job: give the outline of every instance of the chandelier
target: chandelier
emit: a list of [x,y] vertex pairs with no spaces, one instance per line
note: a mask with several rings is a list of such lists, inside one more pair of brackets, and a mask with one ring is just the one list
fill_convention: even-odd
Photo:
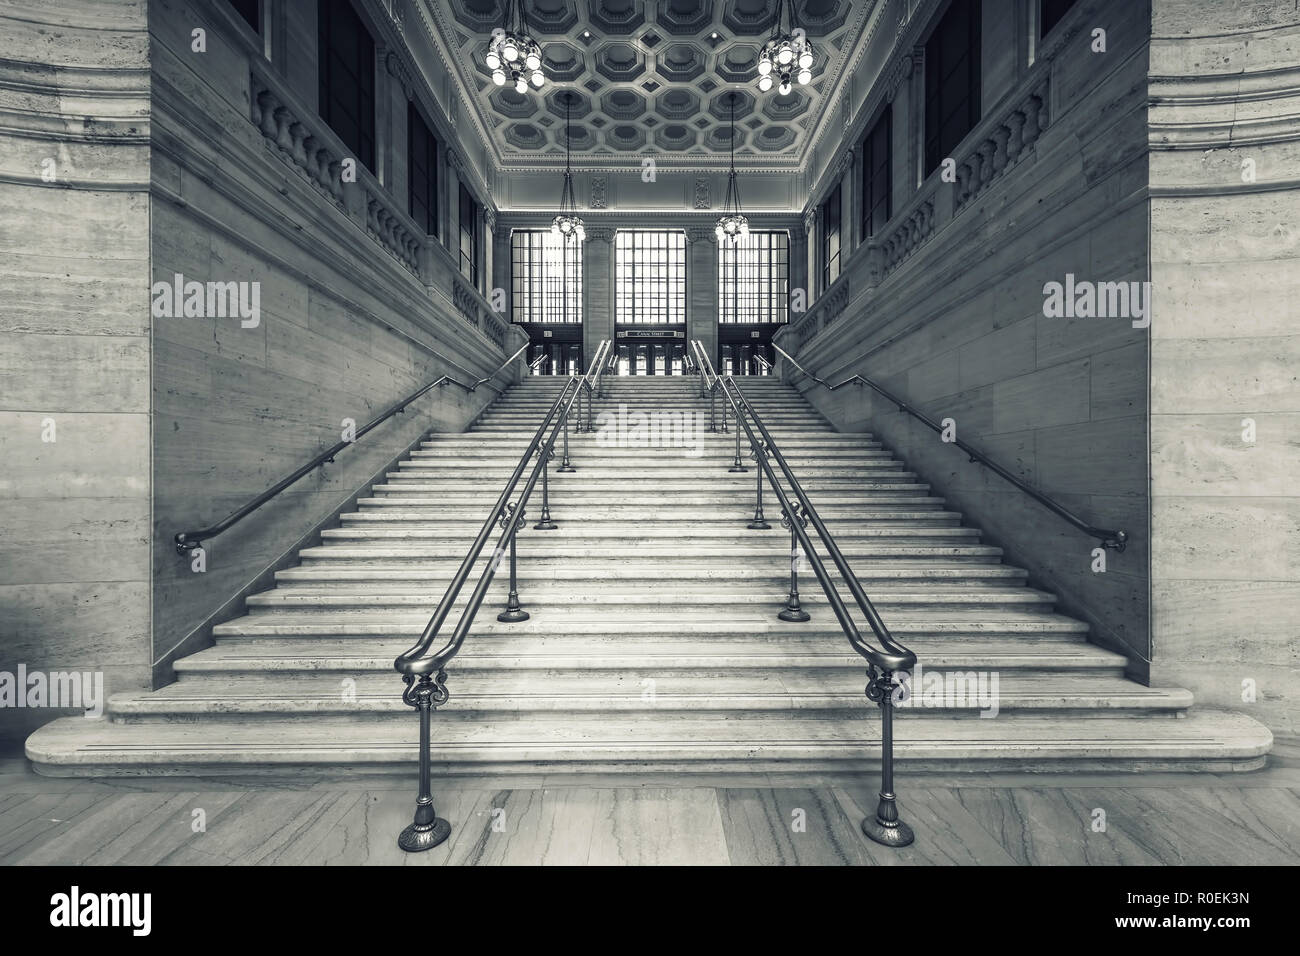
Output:
[[722,215],[716,224],[715,235],[719,243],[728,238],[733,243],[749,235],[748,219],[742,214],[738,179],[734,164],[735,127],[734,121],[735,105],[737,94],[732,92],[729,99],[730,105],[730,135],[729,139],[730,157],[730,168]]
[[545,83],[545,77],[542,68],[541,47],[527,32],[522,0],[506,0],[502,27],[493,30],[485,58],[486,65],[492,72],[492,80],[498,86],[504,86],[508,78],[518,93],[526,92],[530,83],[538,89]]
[[779,93],[786,96],[792,89],[792,76],[802,86],[812,81],[811,69],[815,59],[815,50],[804,31],[794,26],[794,8],[790,5],[790,30],[785,33],[781,33],[782,7],[786,5],[778,0],[773,35],[760,51],[758,66],[758,86],[760,91],[767,92],[772,88],[775,80],[779,80]]
[[559,215],[554,216],[551,226],[552,233],[565,239],[574,238],[580,243],[585,241],[585,228],[583,220],[578,216],[570,162],[570,110],[573,94],[567,90],[564,94],[565,112],[565,155],[566,161]]

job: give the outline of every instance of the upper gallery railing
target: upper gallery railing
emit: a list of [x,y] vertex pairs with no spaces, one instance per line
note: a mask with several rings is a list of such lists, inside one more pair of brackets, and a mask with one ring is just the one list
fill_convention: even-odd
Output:
[[[882,785],[875,820],[864,819],[861,829],[872,839],[889,846],[904,846],[913,842],[912,830],[899,820],[893,786],[893,710],[895,693],[901,685],[895,674],[910,671],[916,664],[916,655],[893,638],[760,417],[732,376],[718,377],[702,344],[694,339],[692,345],[705,389],[722,392],[725,404],[731,404],[735,416],[737,437],[743,427],[749,440],[752,458],[758,463],[755,516],[749,528],[768,529],[761,507],[764,476],[782,508],[782,525],[791,530],[791,588],[787,604],[778,616],[783,620],[802,623],[810,618],[798,603],[797,562],[800,551],[812,569],[851,647],[868,662],[867,698],[880,706],[882,723]],[[805,530],[810,521],[875,637],[879,648],[864,639]],[[798,504],[793,506],[768,459],[774,459]],[[738,455],[731,471],[744,471]]]
[[[1093,526],[1049,496],[1024,481],[980,452],[954,436],[951,443],[968,455],[970,462],[982,464],[1084,533],[1099,540],[1102,547],[1124,552],[1129,535],[1124,531]],[[832,385],[806,369],[779,346],[773,347],[796,369],[817,384],[834,391],[850,383],[864,385],[872,389],[901,411],[908,413],[936,433],[943,434],[943,427],[923,413],[871,380],[856,374]]]
[[404,412],[407,406],[434,389],[446,384],[455,384],[471,393],[494,378],[513,363],[527,349],[526,345],[515,352],[491,373],[469,385],[445,374],[418,389],[390,407],[356,431],[352,439],[338,442],[214,525],[201,529],[178,532],[174,537],[176,549],[181,555],[188,555],[208,540],[224,532],[313,470],[333,461],[337,454],[355,443],[374,428],[396,415]]
[[[406,851],[421,851],[441,844],[450,833],[450,823],[437,817],[431,798],[430,753],[431,711],[448,700],[445,666],[460,652],[508,545],[511,581],[507,607],[497,616],[501,622],[517,622],[529,619],[518,600],[516,573],[516,537],[524,524],[525,509],[540,477],[543,483],[542,513],[534,530],[550,530],[557,527],[550,519],[547,478],[549,462],[554,456],[554,445],[563,427],[567,437],[567,421],[579,394],[587,387],[597,386],[601,366],[611,346],[608,340],[602,342],[586,376],[570,375],[533,435],[418,641],[393,662],[404,681],[403,701],[420,712],[419,790],[413,823],[402,831],[397,844]],[[491,559],[484,568],[452,634],[438,651],[431,650],[495,526],[503,529]],[[530,459],[538,457],[517,503],[509,501]]]

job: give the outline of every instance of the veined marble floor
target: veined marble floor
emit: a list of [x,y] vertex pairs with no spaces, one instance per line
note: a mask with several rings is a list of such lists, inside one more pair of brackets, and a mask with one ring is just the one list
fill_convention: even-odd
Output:
[[917,833],[917,843],[903,850],[887,850],[862,837],[857,824],[874,807],[875,791],[870,780],[771,781],[771,786],[683,778],[630,788],[625,777],[574,783],[533,780],[435,782],[435,805],[454,824],[451,840],[433,851],[409,856],[396,848],[395,837],[412,816],[414,783],[392,779],[286,783],[170,778],[100,781],[38,777],[21,758],[0,759],[0,863],[10,865],[73,864],[404,864],[408,865],[661,864],[735,865],[800,864],[1120,864],[1294,864],[1300,861],[1300,743],[1278,739],[1267,769],[1252,774],[1043,775],[904,776],[899,779],[901,812]]

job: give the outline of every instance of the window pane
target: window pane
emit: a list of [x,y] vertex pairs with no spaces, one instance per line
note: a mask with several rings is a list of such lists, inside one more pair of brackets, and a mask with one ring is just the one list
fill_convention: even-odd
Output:
[[952,4],[927,41],[925,47],[925,170],[928,175],[950,156],[964,137],[980,119],[981,0],[964,0]]
[[547,231],[516,230],[511,237],[512,261],[512,317],[514,322],[580,323],[582,319],[582,244],[573,239],[566,239]]
[[348,0],[318,0],[319,92],[320,115],[348,147],[354,151],[358,160],[369,169],[375,169],[374,42]]
[[719,322],[724,323],[785,323],[788,318],[788,266],[789,244],[788,235],[783,232],[753,232],[733,242],[725,240],[718,244],[719,294]]
[[615,303],[617,324],[669,324],[685,322],[685,258],[686,242],[684,233],[668,231],[618,231],[615,243]]

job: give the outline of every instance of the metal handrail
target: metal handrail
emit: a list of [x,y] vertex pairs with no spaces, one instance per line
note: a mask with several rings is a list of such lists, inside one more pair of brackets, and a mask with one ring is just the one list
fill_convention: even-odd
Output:
[[458,385],[470,393],[489,381],[515,361],[528,346],[524,345],[487,376],[467,385],[445,374],[412,393],[393,405],[356,431],[351,439],[338,442],[214,525],[203,529],[178,532],[174,537],[175,547],[179,554],[187,555],[200,548],[203,542],[224,532],[313,470],[327,463],[332,463],[339,452],[352,445],[373,429],[395,415],[404,412],[407,406],[434,389],[448,383]]
[[[540,477],[545,485],[549,462],[554,456],[554,444],[582,390],[584,376],[570,375],[539,425],[478,534],[417,642],[394,660],[394,668],[404,676],[403,701],[420,712],[419,790],[414,820],[399,836],[399,847],[409,851],[428,849],[446,840],[451,824],[437,817],[432,804],[429,751],[431,711],[448,700],[445,667],[461,649],[495,575],[499,563],[509,545],[511,581],[510,603],[498,620],[521,621],[529,616],[518,606],[515,585],[515,539],[524,522],[525,508]],[[429,652],[493,530],[498,524],[503,528],[491,561],[485,567],[449,640],[435,653]],[[537,459],[517,503],[509,500],[524,470],[535,454]],[[541,527],[553,528],[544,494]],[[598,349],[595,362],[600,362],[610,344],[604,339]]]
[[[1101,528],[1092,525],[1043,492],[1032,486],[963,441],[954,436],[951,443],[967,454],[970,462],[981,464],[1022,491],[1079,530],[1099,540],[1101,546],[1121,552],[1125,550],[1129,536],[1126,531]],[[944,428],[923,413],[874,382],[856,373],[840,382],[833,384],[827,382],[803,367],[781,347],[774,344],[774,348],[798,371],[832,392],[848,384],[857,383],[871,388],[900,410],[908,413],[936,433],[943,434]]]
[[[865,820],[862,827],[869,837],[889,845],[906,845],[912,841],[911,829],[899,821],[893,789],[892,716],[895,692],[900,685],[895,673],[909,671],[916,665],[916,655],[892,636],[788,464],[773,437],[731,374],[719,379],[700,341],[693,342],[701,368],[708,368],[734,410],[738,432],[743,427],[749,439],[752,455],[782,506],[782,525],[787,525],[822,588],[851,647],[868,662],[869,682],[865,691],[868,699],[880,705],[882,717],[882,787],[875,821]],[[877,648],[864,639],[827,572],[806,531],[805,524],[810,521],[881,647]],[[769,455],[775,460],[799,504],[794,507],[768,461]],[[757,428],[762,440],[755,436],[746,415]],[[796,592],[792,587],[793,609],[798,610]],[[789,620],[807,620],[806,614]],[[756,514],[757,522],[761,522],[761,509]],[[764,521],[751,527],[766,526]]]
[[546,353],[543,353],[529,363],[529,369],[535,372],[538,366],[544,361],[550,361],[550,355]]

